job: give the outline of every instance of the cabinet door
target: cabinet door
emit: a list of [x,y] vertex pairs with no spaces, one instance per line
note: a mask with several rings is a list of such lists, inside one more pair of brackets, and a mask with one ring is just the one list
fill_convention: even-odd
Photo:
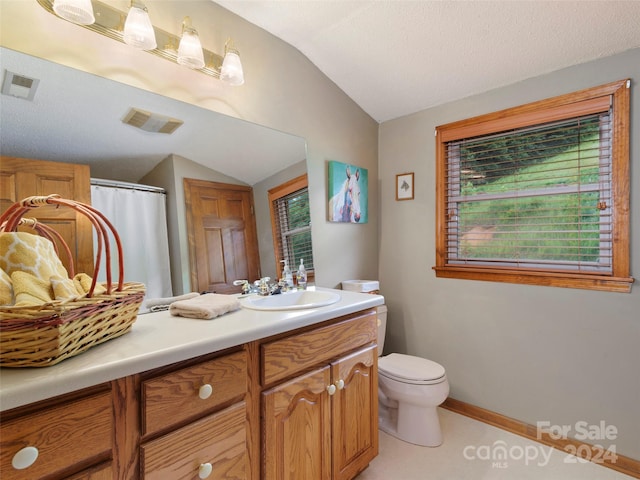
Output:
[[330,398],[327,388],[330,383],[330,367],[326,366],[280,385],[263,393],[264,451],[264,479],[269,480],[327,480],[331,478],[331,425]]
[[[91,200],[89,166],[10,157],[0,157],[0,211],[4,212],[10,205],[27,197],[37,195],[60,194],[62,197],[90,204]],[[35,218],[52,227],[62,236],[72,252],[76,273],[85,272],[92,275],[94,266],[93,255],[93,237],[91,223],[81,214],[72,209],[46,205],[24,216]],[[59,250],[65,268],[69,269],[69,263],[62,250]],[[34,230],[26,230],[32,234]]]
[[333,431],[333,480],[353,479],[359,471],[360,473],[378,453],[378,394],[377,371],[377,348],[373,345],[342,358],[332,365],[332,380],[337,389],[332,399],[333,403],[332,425]]

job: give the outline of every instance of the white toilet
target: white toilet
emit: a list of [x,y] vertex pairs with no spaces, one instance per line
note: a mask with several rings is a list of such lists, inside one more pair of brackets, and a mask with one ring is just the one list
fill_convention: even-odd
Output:
[[[442,436],[437,407],[444,402],[449,393],[449,384],[443,367],[438,363],[419,357],[395,353],[378,358],[379,410],[379,428],[385,432],[407,442],[423,446],[435,447],[442,443]],[[378,348],[381,356],[384,344],[387,316],[387,306],[383,305],[378,308]]]

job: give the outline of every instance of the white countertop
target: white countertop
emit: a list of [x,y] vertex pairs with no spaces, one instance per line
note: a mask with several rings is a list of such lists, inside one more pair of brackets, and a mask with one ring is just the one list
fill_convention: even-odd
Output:
[[10,409],[112,380],[242,344],[266,337],[378,306],[385,302],[382,296],[347,291],[318,288],[339,293],[340,301],[325,307],[285,311],[258,311],[243,308],[210,320],[199,320],[171,316],[167,311],[140,315],[128,333],[90,349],[83,353],[50,367],[12,368],[0,368],[0,411]]

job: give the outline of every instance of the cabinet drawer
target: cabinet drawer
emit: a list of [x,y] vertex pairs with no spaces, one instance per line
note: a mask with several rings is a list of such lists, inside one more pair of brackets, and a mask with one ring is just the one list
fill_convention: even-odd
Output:
[[241,351],[211,360],[142,382],[143,422],[143,434],[152,433],[205,413],[218,406],[243,399],[247,389],[247,363],[245,351]]
[[328,361],[351,350],[375,341],[377,337],[377,317],[375,311],[371,311],[365,314],[345,320],[335,324],[269,342],[261,345],[261,352],[263,367],[262,385],[267,385],[290,376],[298,372],[306,370],[322,362]]
[[[102,456],[102,460],[110,458],[112,445],[112,424],[113,420],[110,391],[81,399],[45,408],[42,412],[27,415],[2,423],[0,439],[0,477],[4,480],[21,480],[42,478],[55,473],[71,465],[96,459]],[[12,466],[13,457],[19,452],[28,447],[34,447],[37,451],[37,458],[28,468],[16,469]]]
[[248,466],[246,450],[247,441],[246,402],[240,402],[224,410],[206,417],[164,436],[146,443],[142,445],[140,458],[142,475],[144,480],[174,480],[199,478],[198,473],[201,468],[205,468],[208,463],[211,467],[211,474],[207,477],[200,477],[214,480],[223,479],[245,479],[248,474]]

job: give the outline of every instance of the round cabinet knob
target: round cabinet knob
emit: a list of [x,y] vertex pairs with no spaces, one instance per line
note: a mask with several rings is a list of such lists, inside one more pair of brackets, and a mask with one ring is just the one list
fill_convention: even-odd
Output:
[[22,449],[15,454],[12,459],[12,465],[14,469],[18,470],[25,469],[31,466],[37,459],[39,452],[37,448],[29,446]]
[[327,390],[329,394],[330,395],[334,395],[336,391],[336,386],[334,384],[330,384],[332,385],[327,386]]
[[200,387],[198,395],[199,395],[199,398],[204,400],[209,398],[212,395],[213,391],[213,387],[209,384],[205,384]]
[[211,475],[213,468],[211,463],[205,463],[200,465],[198,475],[200,479],[205,479],[209,477]]
[[338,390],[342,390],[343,389],[345,384],[343,379],[339,379],[335,384]]

